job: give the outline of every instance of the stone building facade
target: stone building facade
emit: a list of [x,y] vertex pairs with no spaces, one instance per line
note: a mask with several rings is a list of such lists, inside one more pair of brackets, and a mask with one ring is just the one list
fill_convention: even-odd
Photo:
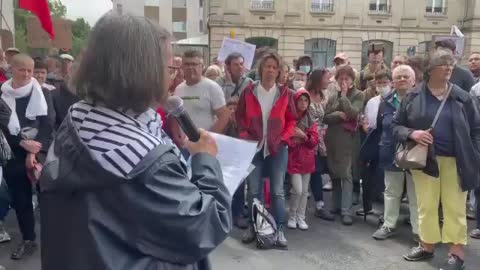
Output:
[[112,0],[113,4],[113,10],[120,14],[128,14],[145,17],[157,22],[165,28],[172,32],[175,39],[178,40],[200,36],[206,34],[206,9],[204,9],[205,0]]
[[331,66],[334,55],[339,52],[346,52],[349,56],[353,66],[359,68],[367,62],[367,44],[373,41],[382,42],[386,45],[386,61],[389,62],[394,55],[424,54],[428,49],[434,36],[450,34],[452,25],[457,25],[465,35],[465,59],[471,51],[480,51],[480,1],[474,0],[209,0],[210,57],[214,57],[220,48],[224,37],[234,35],[235,38],[256,44],[268,42],[290,63],[300,55],[307,54],[312,55],[316,66]]

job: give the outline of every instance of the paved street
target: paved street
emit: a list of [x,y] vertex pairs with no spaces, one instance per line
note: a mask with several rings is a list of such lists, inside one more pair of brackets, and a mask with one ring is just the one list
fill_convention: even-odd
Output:
[[[240,242],[241,232],[236,230],[228,240],[211,256],[214,269],[243,270],[281,270],[285,269],[306,270],[397,270],[436,270],[446,255],[446,248],[441,248],[437,251],[435,260],[423,263],[411,263],[404,261],[401,255],[408,250],[414,244],[409,238],[408,225],[401,225],[400,234],[394,239],[382,242],[378,242],[370,238],[376,227],[376,219],[370,218],[366,224],[362,218],[357,218],[355,224],[350,227],[341,226],[339,219],[333,224],[317,219],[312,216],[313,209],[309,209],[310,215],[308,220],[311,228],[308,232],[294,231],[288,231],[287,235],[289,242],[289,251],[283,251],[274,250],[268,251],[260,251],[255,249],[254,245],[246,246]],[[39,270],[39,253],[34,257],[18,262],[10,261],[9,256],[14,243],[0,245],[0,263],[6,266],[8,270]],[[467,261],[469,270],[477,270],[480,263],[480,241],[472,240],[467,250]],[[12,212],[9,218],[8,226],[16,244],[19,237]]]

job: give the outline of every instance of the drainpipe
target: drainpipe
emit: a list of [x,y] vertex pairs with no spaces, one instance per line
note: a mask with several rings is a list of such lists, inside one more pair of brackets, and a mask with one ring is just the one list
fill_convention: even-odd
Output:
[[463,30],[465,26],[465,22],[468,16],[469,2],[469,0],[465,0],[465,4],[464,15],[463,19],[462,19],[460,28]]
[[208,40],[208,64],[210,67],[211,55],[211,45],[210,47],[211,41],[211,32],[210,19],[211,5],[210,0],[205,1],[205,2],[207,5],[207,22]]

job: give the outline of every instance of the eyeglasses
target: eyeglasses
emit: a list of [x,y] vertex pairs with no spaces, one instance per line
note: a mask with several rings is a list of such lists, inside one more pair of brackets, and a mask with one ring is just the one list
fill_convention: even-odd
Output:
[[179,67],[171,66],[169,64],[168,68],[174,70],[179,70],[180,68]]

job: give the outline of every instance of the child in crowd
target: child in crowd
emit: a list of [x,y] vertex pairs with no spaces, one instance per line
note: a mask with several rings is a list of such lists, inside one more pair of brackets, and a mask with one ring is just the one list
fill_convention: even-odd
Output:
[[308,230],[308,226],[305,220],[305,214],[308,198],[308,191],[311,174],[315,171],[315,155],[316,147],[319,142],[319,137],[317,124],[311,116],[308,111],[311,102],[309,93],[305,89],[301,88],[296,92],[294,97],[298,118],[294,134],[289,141],[289,150],[287,171],[291,175],[290,179],[292,187],[292,192],[289,203],[290,207],[290,215],[287,226],[292,229],[298,228],[302,230]]

